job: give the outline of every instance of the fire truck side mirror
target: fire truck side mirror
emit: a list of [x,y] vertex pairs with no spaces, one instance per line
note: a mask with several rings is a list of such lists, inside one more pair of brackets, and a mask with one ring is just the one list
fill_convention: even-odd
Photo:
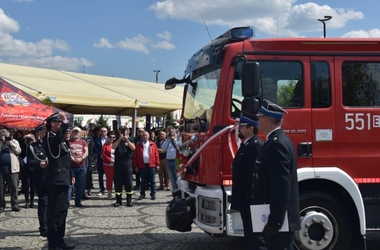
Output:
[[257,114],[259,112],[260,106],[259,100],[253,97],[245,97],[242,102],[242,111],[247,112],[251,114]]
[[242,95],[245,97],[251,97],[258,96],[259,92],[260,80],[260,70],[259,63],[257,62],[245,62],[243,66],[242,73]]
[[176,87],[176,83],[179,81],[177,79],[173,77],[166,81],[165,86],[165,90],[175,89],[174,88]]

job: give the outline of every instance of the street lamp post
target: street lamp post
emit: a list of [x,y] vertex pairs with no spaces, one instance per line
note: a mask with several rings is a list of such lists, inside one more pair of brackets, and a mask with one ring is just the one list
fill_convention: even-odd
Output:
[[156,74],[156,83],[158,83],[158,75],[160,72],[160,70],[154,70],[153,72],[157,73]]
[[323,23],[324,37],[325,39],[326,37],[326,28],[325,21],[327,21],[333,18],[331,17],[333,16],[324,16],[324,18],[322,19],[316,19],[319,21]]

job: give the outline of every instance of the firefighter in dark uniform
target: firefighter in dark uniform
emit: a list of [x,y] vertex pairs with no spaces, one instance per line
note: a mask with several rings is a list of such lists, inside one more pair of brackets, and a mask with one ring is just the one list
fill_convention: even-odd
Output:
[[89,128],[88,126],[84,126],[83,125],[82,130],[84,132],[84,136],[83,139],[85,139],[88,145],[88,157],[86,157],[86,166],[87,172],[86,170],[85,185],[85,190],[88,192],[83,192],[82,197],[82,199],[86,199],[90,198],[87,196],[91,196],[91,191],[94,187],[93,188],[92,172],[93,174],[92,167],[92,159],[94,148],[94,140],[92,136],[88,134],[89,132]]
[[38,198],[38,212],[39,226],[40,235],[47,238],[47,223],[48,201],[48,190],[45,183],[46,179],[46,169],[48,161],[45,151],[42,144],[42,140],[46,133],[46,128],[43,123],[35,128],[36,137],[36,141],[32,143],[27,151],[27,157],[29,166],[33,168],[34,180],[35,187]]
[[67,199],[68,195],[68,189],[70,184],[74,185],[75,181],[71,169],[71,157],[68,143],[65,139],[65,133],[68,128],[68,121],[64,112],[60,112],[54,114],[47,118],[46,123],[47,134],[43,139],[43,146],[48,158],[48,166],[46,169],[46,184],[49,190],[48,197],[48,243],[49,249],[74,249],[75,247],[66,244],[63,239],[65,234],[65,230],[66,220],[69,204]]
[[244,233],[246,245],[248,250],[265,249],[265,245],[263,237],[260,233],[252,233],[252,226],[250,210],[250,205],[252,193],[252,181],[253,169],[256,158],[261,149],[263,144],[262,140],[258,136],[258,124],[257,117],[244,111],[241,117],[240,116],[238,137],[243,140],[244,140],[237,152],[232,165],[232,186],[231,209],[240,211],[244,229]]
[[[263,146],[254,166],[253,180],[253,204],[270,204],[270,212],[267,223],[264,228],[263,232],[267,250],[285,250],[293,249],[293,240],[294,232],[300,229],[299,201],[299,197],[297,173],[297,158],[295,149],[291,140],[284,132],[281,128],[283,120],[283,114],[287,112],[279,106],[269,101],[264,100],[257,116],[259,117],[259,131],[263,132],[266,136],[266,141]],[[278,232],[284,221],[286,212],[288,212],[289,232]]]
[[132,196],[133,192],[132,186],[133,176],[132,178],[133,170],[133,162],[132,162],[135,146],[133,142],[133,138],[129,136],[129,129],[126,127],[120,127],[119,134],[111,148],[115,150],[114,175],[114,180],[116,199],[115,207],[122,205],[122,190],[124,185],[126,193],[127,199],[126,206],[131,207],[133,206],[132,200]]

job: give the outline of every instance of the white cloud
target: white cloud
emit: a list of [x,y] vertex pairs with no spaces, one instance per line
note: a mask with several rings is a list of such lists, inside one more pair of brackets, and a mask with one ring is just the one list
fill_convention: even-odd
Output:
[[347,33],[342,36],[344,38],[379,38],[380,36],[380,29],[376,28],[368,31],[360,30],[354,30]]
[[94,47],[101,48],[118,48],[128,50],[145,53],[145,54],[149,54],[150,52],[149,48],[155,49],[172,50],[176,49],[176,46],[168,41],[171,39],[171,35],[168,31],[162,32],[164,33],[157,34],[157,36],[167,41],[163,41],[156,42],[140,34],[136,36],[131,38],[127,38],[114,44],[110,43],[107,38],[101,38],[98,43],[94,43]]
[[2,57],[1,61],[7,63],[48,68],[74,71],[79,69],[84,66],[90,67],[94,64],[85,58],[73,58],[54,55],[56,51],[70,51],[70,46],[66,41],[59,39],[49,39],[45,38],[37,42],[29,42],[14,38],[10,33],[17,33],[20,28],[18,22],[6,15],[2,9],[0,9],[0,56]]
[[140,34],[137,35],[137,36],[130,39],[131,38],[126,38],[126,39],[117,43],[117,47],[124,49],[136,51],[141,52],[148,54],[149,53],[149,49],[145,46],[150,43],[149,39]]
[[171,33],[167,31],[165,31],[165,32],[157,34],[157,37],[161,38],[167,41],[170,41],[171,39]]
[[166,41],[162,41],[155,44],[152,44],[151,47],[157,49],[172,50],[176,49],[176,46],[175,45],[170,43]]
[[98,43],[94,43],[94,47],[99,48],[114,48],[114,46],[113,45],[109,43],[108,39],[103,37],[104,38],[100,38]]
[[68,44],[65,41],[57,39],[55,40],[48,39],[44,39],[36,43],[22,41],[24,40],[14,39],[11,35],[2,33],[0,31],[0,56],[21,57],[41,57],[48,56],[52,55],[54,50],[59,50],[66,51],[70,49]]
[[44,57],[28,59],[14,58],[12,58],[6,61],[6,63],[21,65],[28,66],[40,67],[45,68],[49,68],[59,70],[71,71],[75,71],[83,67],[83,66],[88,67],[94,66],[93,65],[93,63],[88,60],[84,58],[74,58],[58,56],[53,56],[51,57]]
[[5,33],[18,32],[19,30],[19,26],[18,22],[11,18],[6,15],[2,9],[0,9],[0,31]]
[[230,27],[247,25],[253,26],[259,31],[268,35],[274,35],[278,32],[280,36],[297,36],[303,32],[309,32],[321,30],[322,24],[316,20],[327,15],[333,16],[332,20],[328,21],[329,29],[337,29],[345,26],[349,21],[361,19],[365,18],[362,12],[340,8],[334,8],[327,5],[320,5],[311,2],[297,5],[295,4],[297,0],[268,0],[264,1],[254,0],[239,0],[238,5],[236,0],[216,0],[212,1],[196,0],[163,0],[151,5],[148,9],[154,12],[157,17],[163,19],[168,18],[182,20],[188,20],[201,23],[205,22],[209,25],[217,25]]

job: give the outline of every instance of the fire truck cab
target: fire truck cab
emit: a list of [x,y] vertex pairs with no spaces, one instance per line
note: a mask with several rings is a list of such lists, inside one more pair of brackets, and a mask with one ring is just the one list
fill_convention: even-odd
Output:
[[380,227],[380,217],[376,216],[380,203],[380,155],[379,151],[380,133],[380,39],[316,38],[288,38],[252,39],[253,31],[248,27],[240,27],[229,30],[193,55],[189,62],[183,79],[168,79],[166,89],[174,88],[176,84],[185,84],[180,138],[185,142],[181,148],[185,159],[178,174],[179,190],[173,191],[174,199],[167,209],[167,224],[169,228],[181,231],[189,231],[192,222],[211,235],[244,236],[239,212],[230,210],[231,184],[231,164],[238,146],[236,124],[242,110],[256,114],[263,99],[267,99],[287,109],[282,128],[292,140],[297,151],[298,174],[300,197],[301,230],[296,232],[294,242],[297,249],[348,249],[352,239],[365,239],[366,230]]

